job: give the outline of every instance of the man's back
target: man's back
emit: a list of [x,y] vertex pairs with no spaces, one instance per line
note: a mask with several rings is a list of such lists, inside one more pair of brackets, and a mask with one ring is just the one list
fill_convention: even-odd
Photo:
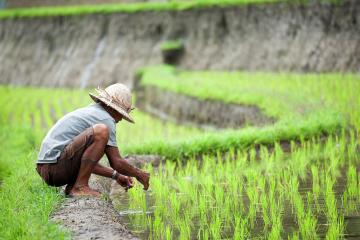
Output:
[[71,142],[74,137],[78,135],[86,129],[96,124],[101,123],[107,125],[109,132],[109,140],[107,145],[112,146],[117,146],[116,139],[116,128],[114,119],[111,116],[99,103],[96,103],[83,108],[81,108],[67,114],[57,121],[55,125],[50,129],[43,141],[41,147],[40,152],[38,158],[38,163],[56,163],[58,158],[65,147]]

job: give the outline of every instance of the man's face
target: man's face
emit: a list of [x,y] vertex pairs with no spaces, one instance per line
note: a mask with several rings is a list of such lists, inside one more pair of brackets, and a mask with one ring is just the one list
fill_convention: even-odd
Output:
[[122,115],[117,112],[116,111],[115,122],[117,123],[122,120],[123,116],[122,118]]

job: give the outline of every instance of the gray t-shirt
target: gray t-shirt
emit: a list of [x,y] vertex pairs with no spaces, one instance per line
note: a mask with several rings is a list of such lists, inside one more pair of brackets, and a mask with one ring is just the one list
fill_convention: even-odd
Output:
[[98,103],[76,110],[67,114],[57,121],[55,125],[51,128],[45,137],[41,145],[37,163],[56,163],[58,158],[63,150],[72,140],[75,137],[81,133],[86,129],[96,124],[101,123],[107,125],[109,132],[109,140],[107,145],[117,147],[116,138],[116,126],[115,121],[107,111]]

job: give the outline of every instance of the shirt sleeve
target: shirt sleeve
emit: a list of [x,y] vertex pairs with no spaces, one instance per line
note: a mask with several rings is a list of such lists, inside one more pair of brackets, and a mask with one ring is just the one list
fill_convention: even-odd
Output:
[[114,121],[110,119],[104,119],[104,122],[102,123],[106,124],[109,130],[109,139],[107,145],[110,146],[117,147],[116,134],[116,126]]

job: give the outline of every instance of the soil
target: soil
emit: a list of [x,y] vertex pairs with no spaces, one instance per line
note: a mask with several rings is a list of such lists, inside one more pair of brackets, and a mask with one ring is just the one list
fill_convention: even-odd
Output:
[[275,120],[265,116],[261,112],[256,106],[249,106],[236,104],[224,103],[213,100],[203,100],[188,96],[168,91],[152,86],[144,86],[136,89],[137,103],[137,107],[142,110],[151,114],[163,120],[169,120],[178,123],[192,125],[205,129],[214,128],[237,128],[251,125],[262,126],[269,123],[273,123]]
[[[112,196],[115,188],[117,193],[120,191],[124,192],[123,188],[119,186],[116,182],[93,174],[90,179],[90,186],[102,192],[105,197],[101,199],[97,198],[65,198],[64,204],[54,212],[50,218],[51,220],[59,223],[62,227],[71,232],[73,239],[83,240],[94,239],[112,239],[116,240],[125,239],[134,240],[138,238],[129,231],[121,220],[119,215],[115,210],[112,203]],[[154,166],[158,166],[163,159],[162,157],[154,155],[133,155],[124,157],[129,161],[129,163],[138,167],[142,167],[146,164],[151,164]],[[106,160],[104,158],[101,163],[106,164]],[[117,205],[122,203],[117,200]]]
[[[51,217],[51,221],[59,222],[66,230],[70,230],[73,239],[85,240],[92,239],[128,239],[133,240],[138,239],[128,230],[125,227],[119,220],[118,213],[113,208],[111,202],[104,199],[92,198],[66,198],[62,206],[53,213]],[[105,181],[105,179],[96,176],[92,176],[90,185],[94,188],[100,190],[108,196],[110,189],[110,181]]]
[[143,168],[146,164],[150,164],[155,167],[159,166],[164,160],[165,159],[161,156],[157,155],[131,155],[123,157],[130,163],[130,164],[139,168]]
[[73,87],[105,86],[112,83],[121,82],[131,86],[136,70],[144,66],[162,63],[161,44],[169,40],[182,40],[185,49],[178,66],[191,70],[233,70],[266,71],[331,72],[345,71],[360,72],[360,0],[345,0],[338,4],[310,4],[306,5],[288,4],[257,4],[226,8],[191,9],[180,11],[150,11],[146,12],[84,15],[80,16],[6,19],[0,20],[0,83],[4,84]]

